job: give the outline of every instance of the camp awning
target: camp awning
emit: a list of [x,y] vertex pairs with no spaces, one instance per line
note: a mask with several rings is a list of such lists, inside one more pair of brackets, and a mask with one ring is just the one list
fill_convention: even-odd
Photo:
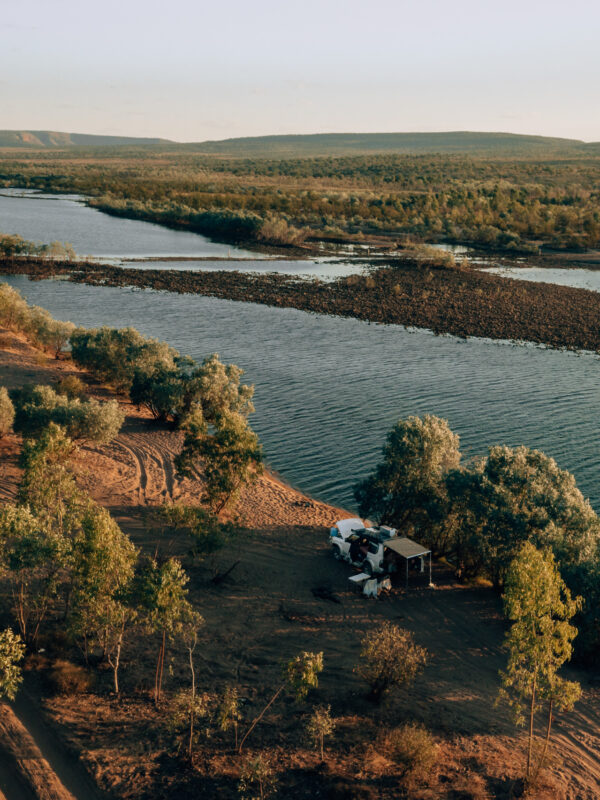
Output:
[[390,549],[404,558],[409,559],[426,555],[430,553],[431,551],[420,544],[406,537],[397,537],[385,542],[384,547]]

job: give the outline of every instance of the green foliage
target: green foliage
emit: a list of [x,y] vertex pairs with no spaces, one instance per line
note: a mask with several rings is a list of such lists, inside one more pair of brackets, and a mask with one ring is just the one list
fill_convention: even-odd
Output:
[[84,499],[75,482],[71,462],[76,447],[59,426],[52,423],[42,431],[38,439],[29,439],[24,442],[20,459],[23,474],[18,494],[19,503],[29,506],[32,512],[50,525],[55,525],[61,533],[68,529],[73,520],[80,512]]
[[49,386],[38,386],[25,387],[12,393],[16,411],[14,426],[16,431],[24,436],[38,436],[51,423],[61,426],[71,439],[81,439],[105,444],[117,436],[125,417],[116,400],[101,402],[94,399],[83,401],[78,398],[71,399],[67,396],[56,392]]
[[239,414],[230,414],[221,418],[211,434],[191,439],[186,435],[183,451],[176,461],[177,468],[191,460],[195,463],[203,463],[204,493],[203,499],[217,512],[224,508],[236,495],[243,485],[256,479],[262,469],[262,449],[257,436],[251,429],[244,417]]
[[5,387],[0,387],[0,438],[12,432],[15,415],[15,409],[7,390]]
[[108,513],[77,488],[70,462],[74,447],[59,427],[51,424],[36,441],[25,441],[22,457],[24,473],[18,496],[21,505],[4,507],[0,516],[1,563],[5,566],[15,601],[15,613],[23,638],[35,643],[41,627],[61,591],[65,600],[65,616],[70,633],[83,641],[86,657],[91,642],[97,645],[113,669],[115,689],[118,693],[118,670],[126,627],[135,615],[128,598],[137,551]]
[[24,333],[33,344],[51,351],[58,357],[68,342],[74,327],[72,323],[53,319],[49,313],[43,309],[35,306],[30,307],[17,290],[4,283],[0,283],[0,324],[11,330]]
[[242,763],[238,785],[238,793],[243,800],[265,800],[276,791],[277,781],[276,774],[271,758],[263,752],[255,755],[246,757]]
[[23,679],[20,664],[24,656],[25,646],[18,635],[15,634],[9,627],[0,632],[0,700],[6,699],[11,700],[15,699],[18,689]]
[[242,717],[240,703],[240,696],[237,688],[232,686],[227,686],[218,701],[216,721],[219,729],[225,732],[232,728],[234,729],[234,745],[237,750],[238,744],[238,726]]
[[378,751],[397,764],[400,770],[400,777],[405,787],[411,790],[418,784],[424,782],[429,777],[437,762],[438,756],[438,749],[433,737],[422,724],[415,722],[409,722],[386,731],[378,739]]
[[[430,241],[464,242],[508,252],[536,252],[540,243],[553,247],[597,247],[600,240],[600,214],[598,210],[598,186],[600,182],[600,158],[590,146],[541,143],[530,144],[493,137],[484,148],[472,141],[473,134],[463,134],[462,153],[439,154],[439,143],[427,145],[436,152],[423,152],[421,143],[416,154],[389,153],[390,143],[375,145],[385,151],[361,155],[348,155],[350,144],[334,145],[338,157],[292,157],[297,145],[285,147],[280,158],[224,158],[186,150],[177,152],[127,151],[127,159],[109,160],[103,153],[89,154],[87,159],[66,151],[49,160],[46,154],[29,154],[27,161],[6,153],[2,159],[2,178],[17,185],[57,191],[75,191],[93,198],[91,204],[109,213],[197,231],[224,241],[267,242],[280,245],[295,244],[307,234],[340,239],[381,233],[402,238],[410,235]],[[330,144],[320,140],[316,152],[332,152]],[[258,153],[265,154],[275,144],[263,142]],[[239,154],[255,152],[246,142]],[[7,243],[7,252],[23,245]],[[316,153],[311,144],[305,152]]]
[[194,409],[199,406],[208,423],[216,423],[224,414],[237,413],[246,416],[254,411],[252,403],[253,388],[240,383],[243,371],[235,365],[223,365],[216,354],[211,354],[199,366],[193,359],[176,355],[171,363],[149,361],[143,365],[135,367],[129,396],[136,405],[146,406],[157,419],[165,421],[169,419],[178,422],[194,413]]
[[82,635],[92,634],[98,631],[103,635],[104,605],[115,600],[126,601],[137,558],[137,550],[131,541],[122,531],[106,509],[91,504],[84,512],[81,519],[81,528],[72,545],[72,573],[71,577],[72,589],[72,626]]
[[370,687],[372,698],[379,703],[385,693],[394,687],[410,684],[426,665],[428,652],[422,647],[416,644],[410,632],[388,622],[384,622],[376,628],[367,632],[361,640],[360,661],[355,670]]
[[152,370],[160,365],[172,368],[179,353],[165,343],[151,338],[145,337],[133,328],[115,329],[103,327],[99,329],[76,329],[71,336],[71,350],[73,361],[81,367],[87,370],[104,382],[111,384],[119,391],[126,393],[131,389],[136,369],[142,371]]
[[14,331],[24,331],[28,316],[29,308],[26,302],[22,297],[19,292],[4,282],[0,282],[0,325]]
[[261,721],[268,710],[283,693],[286,689],[292,692],[297,702],[304,700],[310,690],[318,687],[318,675],[323,669],[323,652],[315,653],[306,651],[282,664],[282,675],[283,681],[260,712],[253,720],[241,740],[238,750],[240,754],[246,741],[259,722]]
[[331,707],[329,706],[317,706],[308,718],[306,725],[306,730],[310,740],[314,746],[319,748],[320,752],[321,760],[324,760],[324,739],[332,734],[335,728],[335,722],[331,715]]
[[63,538],[54,530],[33,515],[28,507],[5,505],[0,508],[0,567],[8,583],[13,601],[13,612],[22,638],[26,643],[35,644],[41,627],[49,612],[51,604],[58,591],[61,573],[66,561],[66,547]]
[[16,257],[45,257],[71,260],[75,258],[75,253],[71,244],[54,241],[49,244],[41,244],[26,240],[17,234],[8,234],[0,233],[0,258],[14,259]]
[[[169,699],[166,715],[167,728],[172,737],[175,748],[178,753],[191,742],[187,741],[190,729],[190,715],[195,721],[191,744],[193,749],[196,745],[201,734],[205,737],[210,734],[208,723],[214,710],[215,699],[210,693],[194,693],[189,689],[182,689]],[[204,720],[207,724],[199,730],[196,726],[198,720]]]
[[145,369],[135,368],[129,393],[131,401],[138,406],[145,406],[158,421],[166,421],[170,419],[177,420],[181,415],[186,397],[186,382],[180,370],[176,367],[161,363]]
[[315,653],[305,651],[284,664],[282,670],[284,680],[287,687],[293,693],[296,700],[300,701],[306,698],[310,690],[318,687],[318,675],[323,669],[323,652]]
[[189,580],[179,561],[173,557],[160,563],[154,559],[144,563],[133,581],[132,594],[143,617],[144,624],[148,631],[158,633],[160,637],[160,645],[158,651],[154,695],[155,703],[159,703],[161,695],[165,653],[168,641],[175,636],[183,634],[189,627],[188,622],[195,616],[187,598],[188,592],[186,586]]
[[166,505],[161,510],[161,515],[173,528],[186,530],[191,540],[190,555],[193,559],[202,560],[214,554],[233,541],[237,533],[237,528],[230,522],[221,523],[217,516],[205,508],[180,504]]
[[206,421],[212,424],[217,424],[222,417],[226,417],[231,414],[235,414],[245,417],[254,412],[252,400],[254,390],[252,386],[241,384],[242,369],[233,364],[223,365],[216,353],[205,358],[201,366],[191,373],[191,379],[195,385],[195,391],[188,400],[187,409],[191,408],[193,402],[200,402]]
[[52,386],[56,393],[65,396],[70,400],[77,399],[84,399],[86,392],[86,386],[80,378],[74,375],[68,375],[55,382]]
[[[507,668],[501,672],[502,684],[500,698],[508,702],[513,712],[516,724],[523,726],[527,707],[529,714],[529,742],[525,780],[534,782],[543,766],[550,737],[553,708],[563,711],[571,710],[581,693],[579,684],[562,678],[557,674],[560,668],[572,656],[572,642],[578,631],[569,623],[576,613],[580,600],[572,598],[559,573],[552,553],[538,551],[532,543],[526,542],[520,547],[510,565],[505,581],[504,610],[512,625],[505,638],[505,646],[509,653]],[[542,700],[548,703],[548,722],[545,746],[536,767],[531,763],[534,729],[534,718]]]
[[447,421],[427,414],[424,418],[414,417],[399,421],[389,433],[383,451],[383,460],[369,477],[357,484],[354,491],[361,517],[373,515],[385,524],[390,524],[400,529],[413,531],[431,546],[440,549],[447,520],[447,495],[444,479],[449,471],[457,468],[460,462],[459,439],[450,429]]
[[58,358],[69,340],[75,328],[73,323],[56,320],[43,308],[33,306],[28,309],[28,314],[25,325],[25,331],[30,339],[34,344],[50,351]]
[[458,517],[458,524],[464,536],[470,536],[486,569],[496,585],[502,585],[507,569],[519,546],[527,540],[538,546],[551,548],[562,570],[567,571],[593,565],[597,558],[600,535],[600,520],[576,486],[575,479],[569,472],[559,469],[555,461],[541,452],[523,447],[490,447],[488,457],[471,471],[449,477],[447,484],[452,498],[458,503],[453,507]]

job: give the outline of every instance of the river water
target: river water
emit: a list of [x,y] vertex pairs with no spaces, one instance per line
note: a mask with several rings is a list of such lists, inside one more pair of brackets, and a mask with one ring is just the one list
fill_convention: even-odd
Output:
[[473,339],[465,341],[402,328],[199,296],[144,290],[90,287],[58,280],[32,282],[22,275],[6,278],[33,303],[45,306],[56,317],[89,326],[134,326],[144,333],[166,340],[182,352],[199,359],[212,352],[244,368],[246,381],[254,384],[256,412],[251,422],[262,440],[268,462],[290,482],[313,495],[333,503],[352,506],[352,484],[375,467],[387,431],[396,420],[407,415],[431,413],[447,418],[461,438],[463,452],[468,456],[482,454],[491,443],[524,444],[544,450],[575,475],[581,488],[600,511],[598,439],[600,363],[597,357]]
[[[110,259],[125,267],[186,270],[220,270],[224,269],[262,272],[271,271],[330,279],[362,271],[354,263],[327,256],[321,258],[293,261],[269,258],[259,253],[213,241],[194,232],[174,230],[153,223],[110,216],[86,205],[83,198],[78,195],[43,194],[32,190],[0,188],[0,233],[17,234],[29,241],[48,243],[52,241],[69,242],[79,257],[91,256],[95,259]],[[204,259],[200,261],[183,259]]]
[[[469,458],[481,454],[492,444],[525,445],[542,449],[575,474],[579,487],[600,511],[600,472],[598,420],[600,416],[600,362],[595,355],[561,352],[528,345],[517,345],[477,339],[467,340],[358,321],[192,295],[73,284],[63,280],[30,281],[22,275],[3,278],[21,291],[30,302],[46,307],[54,316],[88,326],[136,326],[142,333],[163,339],[198,360],[213,352],[245,369],[247,382],[254,383],[256,412],[251,421],[263,443],[267,460],[288,481],[322,500],[352,508],[352,485],[375,467],[388,430],[397,419],[413,414],[436,414],[448,419],[453,430],[460,435],[463,453]],[[62,238],[59,233],[44,237],[30,212],[28,238],[39,240]],[[98,214],[109,227],[126,221]],[[81,231],[82,240],[90,242],[91,230]],[[131,250],[140,253],[140,241],[131,242]],[[185,233],[166,231],[166,236],[189,236]],[[31,200],[9,200],[30,207]],[[0,230],[9,230],[0,215]]]

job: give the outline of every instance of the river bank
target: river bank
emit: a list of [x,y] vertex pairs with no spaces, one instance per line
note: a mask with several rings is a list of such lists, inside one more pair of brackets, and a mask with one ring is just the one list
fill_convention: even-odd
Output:
[[527,341],[559,349],[600,351],[600,331],[596,322],[600,316],[600,294],[583,289],[512,279],[470,268],[444,268],[406,259],[390,260],[387,266],[376,268],[366,276],[354,275],[327,282],[274,273],[258,274],[235,271],[183,271],[124,268],[105,264],[64,262],[36,259],[0,261],[0,271],[6,274],[27,275],[34,279],[64,277],[73,282],[97,286],[146,288],[183,294],[194,294],[359,319],[374,322],[428,329],[438,334],[506,340]]

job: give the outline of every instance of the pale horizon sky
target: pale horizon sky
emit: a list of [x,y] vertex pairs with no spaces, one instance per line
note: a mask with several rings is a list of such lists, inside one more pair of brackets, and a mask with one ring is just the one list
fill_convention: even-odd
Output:
[[184,141],[273,134],[343,132],[444,131],[455,130],[504,131],[600,141],[600,3],[595,0],[504,0],[369,0],[287,0],[221,0],[220,4],[187,0],[105,0],[102,4],[81,0],[2,0],[0,20],[0,129],[26,129],[136,136],[155,136]]

